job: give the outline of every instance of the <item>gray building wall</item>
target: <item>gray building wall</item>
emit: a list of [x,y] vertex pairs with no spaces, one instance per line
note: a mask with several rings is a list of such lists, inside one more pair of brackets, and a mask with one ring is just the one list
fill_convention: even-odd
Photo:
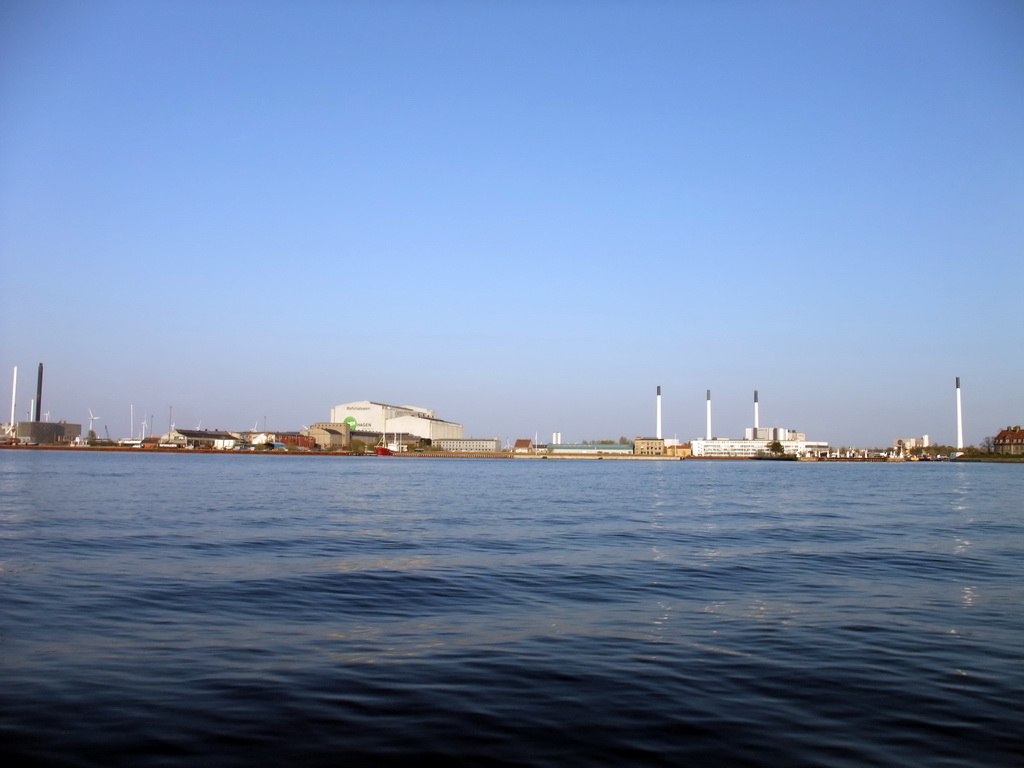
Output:
[[16,437],[22,441],[39,444],[49,444],[70,443],[82,436],[82,425],[63,422],[33,422],[17,422]]

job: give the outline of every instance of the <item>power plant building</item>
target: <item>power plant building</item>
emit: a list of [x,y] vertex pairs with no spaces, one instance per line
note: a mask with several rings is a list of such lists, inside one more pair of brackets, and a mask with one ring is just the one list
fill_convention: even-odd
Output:
[[924,436],[911,438],[898,438],[893,440],[892,447],[898,450],[911,450],[929,447],[931,444],[929,434]]
[[30,414],[31,421],[15,422],[18,367],[14,366],[13,375],[11,414],[11,420],[4,430],[7,437],[22,442],[39,445],[72,443],[80,439],[82,428],[80,424],[72,424],[62,420],[57,422],[42,421],[43,364],[39,362],[36,394]]
[[436,418],[435,411],[413,406],[399,406],[371,401],[356,401],[332,407],[330,422],[335,424],[346,423],[352,432],[401,433],[432,441],[464,439],[464,429],[463,425]]
[[754,427],[745,429],[745,439],[735,439],[715,438],[712,434],[712,408],[711,391],[708,389],[706,402],[707,418],[707,434],[705,439],[695,439],[691,441],[692,454],[693,458],[751,458],[769,453],[771,444],[778,441],[785,454],[797,456],[827,456],[829,447],[827,442],[807,441],[804,433],[777,427],[762,428],[759,423],[759,403],[758,392],[754,390]]

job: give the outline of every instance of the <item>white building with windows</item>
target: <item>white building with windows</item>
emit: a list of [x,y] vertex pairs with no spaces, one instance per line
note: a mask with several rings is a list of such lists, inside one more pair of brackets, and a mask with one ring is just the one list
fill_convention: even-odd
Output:
[[[768,440],[712,438],[714,439],[691,439],[692,457],[697,458],[750,458],[769,453],[769,447],[774,440]],[[816,457],[827,456],[829,449],[828,442],[809,441],[802,439],[778,440],[785,454],[801,457]]]
[[500,438],[493,438],[440,439],[432,442],[433,446],[443,451],[452,452],[492,452],[496,453],[501,451],[501,443]]
[[371,401],[357,401],[335,406],[331,411],[330,423],[347,423],[352,432],[400,433],[434,441],[448,439],[464,439],[464,425],[436,418],[435,411],[413,406],[399,406]]

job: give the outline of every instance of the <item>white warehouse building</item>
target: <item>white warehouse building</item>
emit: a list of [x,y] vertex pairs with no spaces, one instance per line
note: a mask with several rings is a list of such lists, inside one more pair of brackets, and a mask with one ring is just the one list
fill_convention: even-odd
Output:
[[399,406],[371,401],[358,401],[338,405],[332,408],[330,422],[335,423],[348,423],[351,431],[386,433],[402,433],[433,441],[448,439],[464,439],[464,425],[436,418],[435,411],[413,406]]

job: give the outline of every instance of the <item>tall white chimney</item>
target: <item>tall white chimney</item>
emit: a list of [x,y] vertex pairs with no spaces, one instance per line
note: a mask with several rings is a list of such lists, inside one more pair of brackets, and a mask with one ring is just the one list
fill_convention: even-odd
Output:
[[18,372],[17,366],[14,366],[12,393],[11,410],[10,429],[13,433],[15,429],[16,420],[16,395]]
[[959,452],[964,448],[963,435],[962,404],[960,382],[960,377],[956,377],[956,394],[957,416],[957,442],[956,447]]
[[709,388],[707,391],[707,402],[706,406],[707,410],[707,417],[706,440],[712,440],[712,415],[711,392]]
[[661,390],[661,386],[657,386],[656,411],[656,439],[662,439],[662,409]]
[[[758,391],[754,389],[754,425],[755,433],[759,426],[759,412]],[[755,434],[755,440],[756,438],[756,432]]]

